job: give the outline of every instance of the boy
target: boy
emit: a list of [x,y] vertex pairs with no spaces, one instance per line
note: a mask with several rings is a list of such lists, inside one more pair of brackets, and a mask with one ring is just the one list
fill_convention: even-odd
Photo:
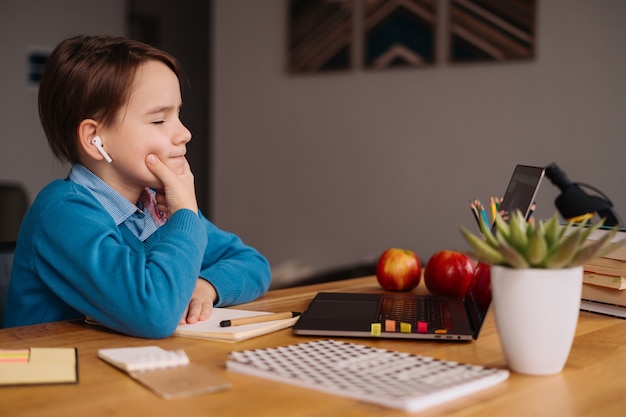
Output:
[[67,179],[54,181],[40,192],[22,223],[15,254],[4,323],[6,327],[85,317],[127,335],[149,338],[162,338],[171,335],[179,323],[194,323],[208,318],[213,307],[252,301],[267,291],[271,278],[267,260],[254,249],[244,244],[237,236],[218,229],[198,212],[193,176],[184,153],[192,135],[180,121],[182,68],[175,58],[155,48],[132,40],[102,36],[70,38],[60,43],[52,53],[44,69],[39,90],[39,114],[50,146],[56,157],[73,165]]

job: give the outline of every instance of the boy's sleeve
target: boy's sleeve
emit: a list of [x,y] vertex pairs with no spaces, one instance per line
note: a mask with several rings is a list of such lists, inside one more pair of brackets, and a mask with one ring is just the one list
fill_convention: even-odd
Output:
[[251,301],[266,293],[271,281],[271,274],[268,260],[252,247],[247,245],[235,234],[222,230],[203,217],[208,239],[208,244],[205,252],[201,270],[200,277],[210,282],[216,289],[218,296],[215,306],[225,306],[239,304]]
[[83,200],[80,214],[75,210],[78,205],[74,202],[63,202],[53,207],[55,222],[39,222],[39,227],[33,234],[31,257],[32,267],[58,297],[78,311],[108,327],[133,336],[155,338],[167,337],[174,331],[196,284],[203,254],[207,243],[200,218],[190,210],[178,210],[160,232],[164,235],[146,251],[138,239],[134,250],[128,243],[134,239],[123,239],[124,230],[116,227],[111,218],[95,201]]

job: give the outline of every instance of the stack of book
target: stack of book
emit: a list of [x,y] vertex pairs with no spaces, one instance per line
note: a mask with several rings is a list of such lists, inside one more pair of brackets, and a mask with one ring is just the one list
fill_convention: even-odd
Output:
[[[604,256],[590,261],[583,265],[584,272],[581,309],[622,318],[626,318],[626,244]],[[597,240],[605,231],[599,230],[589,235],[589,240]],[[615,239],[616,241],[626,238],[626,232],[619,232]]]

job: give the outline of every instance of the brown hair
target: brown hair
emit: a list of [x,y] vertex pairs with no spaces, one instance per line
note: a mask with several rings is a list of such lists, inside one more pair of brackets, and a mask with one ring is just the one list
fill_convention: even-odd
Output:
[[81,121],[90,118],[98,121],[107,126],[114,125],[117,112],[128,100],[136,71],[139,66],[149,60],[156,60],[164,63],[175,73],[180,82],[183,77],[183,71],[179,62],[171,55],[146,44],[125,38],[105,36],[77,36],[63,41],[55,48],[45,65],[39,88],[39,116],[51,150],[58,159],[72,163],[79,162],[78,143],[78,127]]

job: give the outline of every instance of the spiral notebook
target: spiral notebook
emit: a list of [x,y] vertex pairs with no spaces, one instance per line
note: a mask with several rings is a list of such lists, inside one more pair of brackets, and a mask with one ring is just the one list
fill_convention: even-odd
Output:
[[356,344],[337,341],[330,339],[271,348],[231,352],[227,361],[227,369],[242,373],[380,405],[412,412],[422,410],[490,387],[506,380],[510,374],[507,370],[460,363],[382,349]]
[[168,351],[156,346],[146,346],[142,347],[135,347],[104,349],[98,350],[98,357],[126,373],[131,377],[158,395],[167,399],[184,397],[229,389],[230,384],[214,374],[206,368],[190,362],[184,351]]

